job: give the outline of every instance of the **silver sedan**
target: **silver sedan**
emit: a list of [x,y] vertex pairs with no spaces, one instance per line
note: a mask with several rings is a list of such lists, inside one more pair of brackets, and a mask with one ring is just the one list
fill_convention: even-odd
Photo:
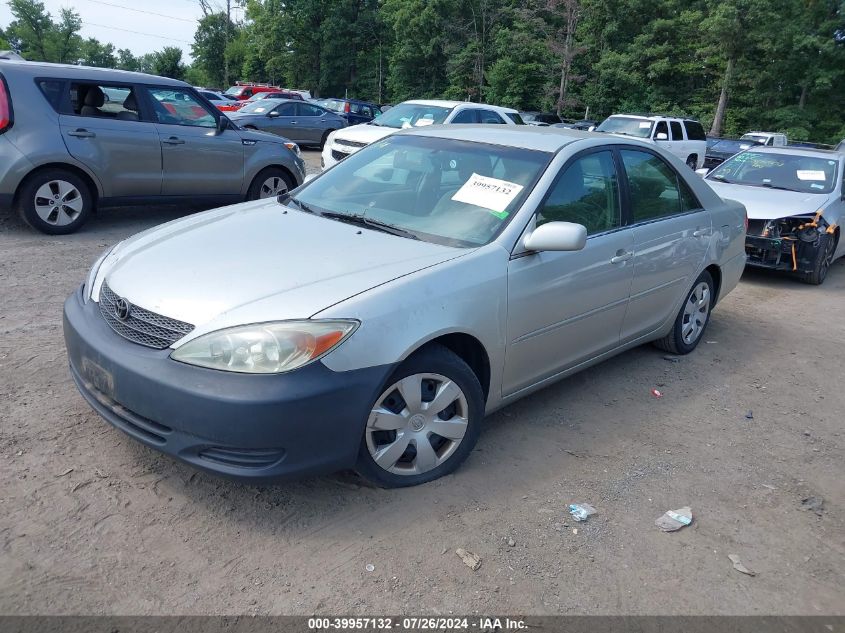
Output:
[[825,281],[831,263],[845,254],[845,242],[840,240],[841,225],[845,219],[845,151],[835,151],[786,147],[755,147],[735,155],[707,175],[706,180],[720,196],[742,202],[748,210],[749,227],[746,243],[748,265],[793,273],[808,284],[819,285]]
[[329,135],[334,131],[347,126],[347,121],[336,113],[315,104],[298,100],[268,98],[249,103],[236,112],[230,113],[229,118],[238,125],[246,129],[252,129],[269,132],[287,138],[300,145],[317,146],[322,149]]
[[208,471],[255,482],[353,468],[377,484],[389,487],[421,484],[453,471],[473,449],[486,414],[582,369],[648,341],[679,355],[691,352],[699,344],[717,302],[736,286],[744,266],[745,212],[740,204],[721,200],[706,183],[666,152],[641,142],[574,131],[520,127],[434,126],[400,133],[371,144],[289,194],[194,215],[127,239],[102,256],[81,288],[66,300],[64,327],[71,372],[83,396],[105,419],[142,443]]

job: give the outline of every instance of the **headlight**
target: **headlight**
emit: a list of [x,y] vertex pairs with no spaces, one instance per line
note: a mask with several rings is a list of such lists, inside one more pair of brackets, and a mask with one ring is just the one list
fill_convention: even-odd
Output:
[[83,288],[83,299],[86,304],[89,301],[91,297],[95,280],[101,266],[104,261],[117,245],[116,245],[109,248],[101,254],[99,258],[95,262],[89,272]]
[[171,358],[178,361],[207,368],[244,373],[267,374],[288,372],[303,366],[321,357],[342,343],[358,327],[358,322],[349,320],[304,320],[263,323],[233,327],[203,335],[181,346],[171,354]]
[[296,143],[290,142],[286,142],[283,144],[297,156],[301,156],[301,152],[299,147]]

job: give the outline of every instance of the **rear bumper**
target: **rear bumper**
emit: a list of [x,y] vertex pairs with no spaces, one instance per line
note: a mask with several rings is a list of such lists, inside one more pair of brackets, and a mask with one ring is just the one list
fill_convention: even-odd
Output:
[[154,350],[125,340],[110,329],[100,315],[96,302],[83,303],[81,290],[66,299],[64,314],[64,333],[72,376],[82,396],[104,419],[139,442],[203,470],[228,477],[258,482],[331,472],[354,466],[368,412],[393,367],[381,366],[346,372],[334,372],[318,361],[286,375],[245,375],[195,367],[169,359],[170,350]]

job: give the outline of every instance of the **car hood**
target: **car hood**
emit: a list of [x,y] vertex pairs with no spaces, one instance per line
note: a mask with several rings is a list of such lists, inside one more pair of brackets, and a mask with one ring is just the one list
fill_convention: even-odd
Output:
[[825,205],[828,198],[828,194],[811,194],[803,192],[795,192],[744,185],[721,183],[716,180],[707,179],[706,181],[721,198],[734,200],[743,204],[746,208],[749,219],[775,219],[799,215],[812,215]]
[[278,320],[308,318],[332,305],[394,279],[463,255],[469,251],[395,236],[289,209],[274,200],[249,202],[199,214],[143,232],[119,244],[103,262],[94,285],[96,300],[103,279],[115,293],[139,307],[198,326],[190,337],[233,325]]
[[369,144],[379,140],[400,130],[396,128],[387,127],[371,124],[361,124],[345,128],[335,133],[334,140],[346,140],[361,143]]

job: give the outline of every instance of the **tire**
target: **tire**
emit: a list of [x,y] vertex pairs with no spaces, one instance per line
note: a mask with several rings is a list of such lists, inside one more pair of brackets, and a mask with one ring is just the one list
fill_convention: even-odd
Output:
[[695,155],[690,155],[686,160],[686,165],[691,169],[694,171],[697,169],[697,156]]
[[33,228],[43,233],[54,235],[68,234],[76,231],[88,220],[93,213],[95,205],[95,198],[87,182],[70,170],[58,168],[52,168],[37,172],[27,178],[17,194],[16,204],[17,210],[22,219]]
[[[654,342],[657,347],[673,354],[684,355],[693,351],[701,341],[709,321],[712,310],[714,297],[714,285],[712,277],[709,272],[703,271],[689,290],[676,318],[671,331],[667,336]],[[704,314],[701,310],[702,300],[706,301]],[[690,323],[692,323],[692,332],[687,332]],[[702,294],[706,288],[706,295]]]
[[248,190],[247,199],[252,200],[275,197],[293,189],[295,186],[291,177],[285,169],[274,167],[264,169],[255,177]]
[[[484,414],[484,394],[478,378],[466,363],[451,351],[441,345],[431,345],[414,354],[401,364],[388,380],[384,389],[373,404],[372,410],[365,423],[356,468],[361,476],[378,486],[386,488],[406,487],[429,482],[452,472],[464,461],[476,444]],[[419,389],[419,404],[412,400]],[[419,449],[427,444],[427,449],[421,453]],[[433,402],[440,411],[431,409]]]
[[328,129],[323,135],[320,141],[319,145],[319,149],[322,151],[324,148],[327,141],[328,137],[331,133],[335,131],[334,129]]
[[822,234],[820,237],[820,243],[813,266],[813,270],[802,277],[802,281],[811,285],[821,285],[825,280],[834,256],[837,241],[835,236],[828,234]]

